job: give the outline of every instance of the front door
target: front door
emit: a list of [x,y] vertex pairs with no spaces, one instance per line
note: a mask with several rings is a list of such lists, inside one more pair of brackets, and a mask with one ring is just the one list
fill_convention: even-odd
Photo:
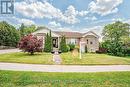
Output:
[[52,42],[53,40],[53,46],[54,48],[58,48],[58,38],[54,37],[56,38],[53,38]]

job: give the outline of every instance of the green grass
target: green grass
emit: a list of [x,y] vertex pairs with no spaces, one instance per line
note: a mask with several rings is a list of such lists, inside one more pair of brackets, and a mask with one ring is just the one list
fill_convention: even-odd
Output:
[[50,53],[38,53],[34,55],[29,55],[28,53],[18,52],[16,53],[2,54],[0,54],[0,62],[11,62],[15,63],[13,62],[18,63],[22,63],[37,64],[53,64],[52,58],[52,54]]
[[61,54],[62,62],[63,60],[62,64],[76,64],[83,65],[81,64],[86,65],[121,65],[122,64],[123,65],[130,64],[130,56],[128,57],[121,57],[111,56],[106,54],[102,54],[90,53],[86,53],[82,54],[82,59],[79,59],[79,54],[75,54],[75,55],[70,52],[66,53]]
[[[67,53],[63,53],[60,55],[62,59],[62,64],[71,65],[71,64],[74,65],[125,65],[130,64],[130,56],[126,57],[120,57],[112,56],[105,54],[95,54],[89,53],[85,54],[87,53],[82,54],[82,59],[79,59],[79,55],[78,53],[74,54],[74,53],[69,52]],[[18,52],[16,53],[0,54],[0,62],[5,62],[20,63],[38,64],[54,64],[52,57],[52,54],[50,53],[38,53],[34,55],[30,55],[26,53],[20,52]]]
[[0,71],[0,87],[130,87],[130,72],[111,72],[93,73],[50,73],[32,72],[27,72],[9,71]]

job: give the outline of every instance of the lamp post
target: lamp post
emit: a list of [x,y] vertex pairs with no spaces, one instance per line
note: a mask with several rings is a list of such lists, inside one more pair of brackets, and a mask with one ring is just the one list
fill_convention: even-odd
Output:
[[[80,55],[79,56],[81,60],[82,58],[82,44],[85,44],[85,42],[80,41]],[[85,48],[84,47],[84,49],[85,49]]]

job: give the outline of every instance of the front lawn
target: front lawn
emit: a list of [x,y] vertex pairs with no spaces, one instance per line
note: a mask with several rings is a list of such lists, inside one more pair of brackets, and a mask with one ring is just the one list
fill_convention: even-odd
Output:
[[130,87],[130,72],[111,72],[93,73],[50,73],[32,72],[28,72],[10,71],[0,71],[0,87]]
[[75,54],[70,52],[66,53],[61,54],[62,62],[62,64],[76,64],[83,65],[81,64],[85,65],[83,64],[88,65],[112,65],[110,64],[114,65],[118,65],[123,64],[121,65],[125,64],[123,65],[127,64],[130,64],[130,57],[121,57],[111,56],[106,54],[102,54],[90,53],[83,53],[82,55],[82,59],[79,59],[79,54]]
[[52,58],[52,54],[50,53],[38,53],[34,55],[29,55],[28,53],[18,52],[16,53],[12,53],[4,54],[0,54],[0,62],[9,62],[22,63],[37,64],[53,64]]
[[[120,64],[125,65],[130,64],[130,56],[126,57],[120,57],[112,56],[105,54],[101,54],[87,53],[83,53],[82,55],[82,59],[79,59],[79,55],[78,53],[74,54],[76,53],[67,52],[69,53],[64,53],[60,54],[60,55],[62,59],[62,63],[60,64],[72,65],[70,64],[75,65],[122,65]],[[16,53],[0,54],[0,62],[5,62],[20,63],[38,64],[54,64],[53,59],[51,58],[53,58],[51,53],[47,53],[43,52],[44,53],[38,53],[34,55],[30,55],[26,53],[20,52],[18,52]]]

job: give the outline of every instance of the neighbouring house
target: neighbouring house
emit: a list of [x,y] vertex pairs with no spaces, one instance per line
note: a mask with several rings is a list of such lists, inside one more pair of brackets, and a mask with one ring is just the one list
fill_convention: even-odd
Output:
[[[99,48],[99,36],[95,33],[93,31],[85,32],[87,33],[72,32],[58,31],[52,31],[52,37],[53,47],[55,48],[59,48],[61,37],[64,35],[66,38],[66,42],[67,44],[72,43],[76,45],[80,45],[80,42],[83,42],[81,45],[82,52],[85,52],[85,46],[87,46],[88,53],[89,52],[94,52],[98,50]],[[35,35],[39,38],[42,38],[43,40],[43,49],[44,47],[44,40],[46,33],[49,33],[50,31],[50,29],[43,27],[39,27],[37,31],[32,34]]]

